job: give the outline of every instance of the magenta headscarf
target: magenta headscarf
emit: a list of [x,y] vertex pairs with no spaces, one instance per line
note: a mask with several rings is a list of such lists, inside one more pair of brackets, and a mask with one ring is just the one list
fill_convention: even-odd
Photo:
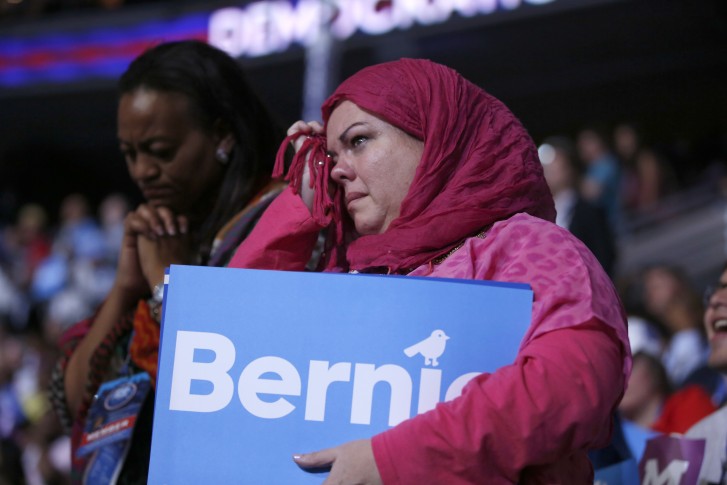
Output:
[[[473,236],[494,223],[521,212],[552,221],[555,215],[552,197],[544,178],[534,143],[519,121],[502,103],[448,67],[426,60],[402,59],[365,68],[343,82],[321,107],[325,125],[339,102],[347,100],[424,142],[423,155],[408,193],[402,203],[400,214],[383,234],[362,236],[344,247],[348,268],[362,271],[374,268],[385,268],[390,272],[405,272],[446,253],[467,238]],[[314,217],[322,223],[334,222],[338,229],[338,244],[342,246],[341,229],[345,212],[339,193],[329,197],[325,187],[330,173],[330,160],[320,164],[325,148],[325,137],[311,137],[296,155],[288,175],[295,187],[299,187],[306,152],[312,151],[310,163],[317,178],[317,185]],[[277,167],[278,176],[283,170],[280,156]]]

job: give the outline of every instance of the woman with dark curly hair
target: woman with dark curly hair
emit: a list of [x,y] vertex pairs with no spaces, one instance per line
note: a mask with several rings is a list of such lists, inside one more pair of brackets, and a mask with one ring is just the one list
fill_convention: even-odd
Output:
[[[72,430],[74,480],[117,481],[121,483],[146,483],[149,455],[154,391],[148,392],[134,418],[135,424],[132,438],[116,440],[80,457],[79,446],[87,442],[95,420],[102,426],[106,415],[95,396],[104,382],[126,382],[132,375],[134,386],[153,388],[156,379],[160,312],[165,268],[172,264],[225,265],[236,247],[248,235],[259,216],[284,186],[271,180],[270,173],[281,131],[251,88],[241,67],[224,52],[196,40],[160,44],[136,58],[119,80],[118,139],[129,173],[147,200],[127,216],[115,282],[106,299],[93,317],[74,326],[62,338],[63,355],[51,386],[54,406],[65,424]],[[115,394],[138,387],[116,387]]]

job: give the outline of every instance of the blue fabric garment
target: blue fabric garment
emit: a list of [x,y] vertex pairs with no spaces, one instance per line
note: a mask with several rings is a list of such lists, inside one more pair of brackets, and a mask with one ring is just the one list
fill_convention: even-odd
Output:
[[617,159],[611,155],[607,154],[593,162],[589,167],[586,173],[585,177],[599,184],[603,189],[599,198],[593,202],[604,209],[607,215],[609,221],[614,229],[618,229],[621,223],[620,204],[620,167]]

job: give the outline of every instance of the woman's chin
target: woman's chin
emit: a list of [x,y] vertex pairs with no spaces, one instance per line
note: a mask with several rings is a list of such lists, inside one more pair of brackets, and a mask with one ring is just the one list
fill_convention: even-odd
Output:
[[353,222],[357,233],[361,236],[375,235],[384,233],[388,228],[393,218],[388,217],[387,214],[379,211],[365,210],[369,208],[358,207],[357,209],[348,213]]
[[374,224],[358,223],[354,221],[356,231],[359,236],[365,236],[381,234],[387,229],[381,224]]
[[364,236],[380,234],[383,231],[379,231],[378,228],[369,224],[362,223],[358,223],[354,223],[356,231],[359,236]]

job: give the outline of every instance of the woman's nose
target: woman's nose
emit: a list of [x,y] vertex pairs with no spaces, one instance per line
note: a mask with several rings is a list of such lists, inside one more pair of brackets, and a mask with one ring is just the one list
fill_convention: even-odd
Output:
[[339,157],[336,161],[331,171],[331,178],[337,183],[342,185],[346,181],[350,181],[355,179],[355,173],[351,166],[348,162],[345,157]]
[[156,177],[159,173],[159,167],[155,160],[150,157],[140,153],[133,162],[131,162],[129,169],[131,177],[138,182],[148,180]]

